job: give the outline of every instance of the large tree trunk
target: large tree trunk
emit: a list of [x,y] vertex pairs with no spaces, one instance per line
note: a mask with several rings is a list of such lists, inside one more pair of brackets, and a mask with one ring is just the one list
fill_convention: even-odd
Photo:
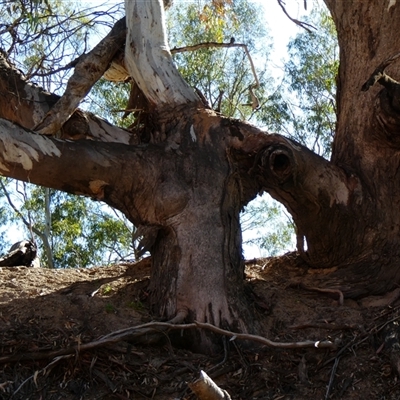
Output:
[[[351,182],[353,190],[339,216],[331,215],[332,221],[325,226],[327,234],[311,238],[314,232],[309,229],[307,236],[310,257],[315,260],[314,265],[319,266],[317,260],[329,258],[331,265],[339,269],[332,277],[332,284],[340,284],[348,295],[355,296],[371,293],[381,293],[397,286],[400,278],[400,214],[397,209],[400,199],[399,170],[399,144],[398,137],[400,117],[396,96],[377,85],[366,91],[362,91],[363,85],[378,66],[399,51],[396,26],[400,26],[400,6],[397,2],[351,1],[326,0],[337,27],[340,50],[340,66],[338,80],[338,119],[332,154],[332,164],[341,168]],[[391,64],[387,71],[396,79],[400,78],[399,62]],[[325,228],[321,225],[315,227],[317,231]]]

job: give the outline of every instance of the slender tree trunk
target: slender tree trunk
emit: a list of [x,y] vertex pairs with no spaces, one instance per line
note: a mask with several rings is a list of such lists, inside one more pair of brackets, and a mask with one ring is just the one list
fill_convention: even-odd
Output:
[[50,268],[54,268],[53,254],[52,247],[50,243],[51,233],[52,218],[50,206],[51,198],[50,188],[45,188],[45,227],[42,239],[46,254],[49,269]]

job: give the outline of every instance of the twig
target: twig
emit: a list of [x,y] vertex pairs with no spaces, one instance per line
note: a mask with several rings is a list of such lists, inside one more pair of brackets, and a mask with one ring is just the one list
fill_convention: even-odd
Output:
[[1,389],[4,393],[6,387],[9,385],[13,384],[15,382],[11,381],[5,381],[1,383],[0,384],[0,391]]
[[152,322],[116,331],[102,337],[95,341],[49,352],[34,352],[0,357],[0,363],[12,362],[26,360],[35,360],[55,357],[85,351],[115,343],[128,339],[137,339],[144,335],[164,333],[169,330],[186,330],[195,328],[199,328],[209,330],[219,334],[231,337],[231,340],[247,340],[259,343],[269,347],[278,348],[324,348],[335,349],[336,345],[330,341],[316,341],[290,342],[286,343],[278,342],[274,342],[266,338],[257,335],[238,333],[228,331],[207,323],[202,323],[195,321],[194,323],[186,324],[173,324],[166,322]]
[[388,324],[400,319],[400,316],[397,316],[393,318],[380,325],[379,327],[375,326],[371,328],[365,333],[361,335],[361,340],[360,338],[357,342],[357,336],[339,350],[335,357],[329,359],[325,362],[323,363],[322,367],[326,366],[328,364],[343,354],[345,350],[349,348],[351,346],[357,346],[367,340],[372,333],[376,334],[377,333],[381,331],[384,327],[388,325]]
[[84,53],[79,56],[67,64],[57,69],[46,72],[39,73],[35,73],[36,76],[39,77],[44,77],[52,75],[62,71],[70,69],[75,67],[82,59],[86,54]]
[[335,376],[338,364],[339,364],[340,358],[341,357],[337,357],[335,360],[335,362],[332,368],[329,382],[326,393],[325,398],[325,400],[328,400],[331,392]]
[[190,51],[195,51],[204,48],[224,48],[239,47],[244,49],[249,60],[254,78],[255,84],[251,88],[255,89],[259,88],[260,84],[251,55],[246,44],[235,43],[229,42],[230,43],[207,42],[202,42],[204,43],[199,43],[195,45],[181,47],[179,48],[174,48],[169,51],[173,54]]
[[[277,0],[279,5],[282,9],[285,15],[293,22],[299,26],[303,28],[310,33],[312,33],[312,31],[308,28],[316,29],[313,25],[302,21],[300,21],[291,17],[286,10],[284,1],[282,0]],[[306,1],[304,4],[306,10]]]
[[48,368],[51,367],[62,359],[71,357],[71,355],[63,355],[65,356],[57,357],[55,359],[42,369],[38,371],[34,371],[36,372],[23,381],[20,385],[14,392],[11,397],[11,400],[21,389],[29,380],[34,379],[36,380],[36,378],[42,371],[45,376]]

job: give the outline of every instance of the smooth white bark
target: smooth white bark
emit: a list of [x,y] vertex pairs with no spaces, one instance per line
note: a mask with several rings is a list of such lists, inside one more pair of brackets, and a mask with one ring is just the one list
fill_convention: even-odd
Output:
[[136,82],[148,100],[155,106],[184,104],[198,101],[197,96],[180,75],[173,63],[169,47],[166,39],[166,35],[163,6],[161,0],[152,0],[148,1],[138,0],[125,0],[126,20],[128,29],[125,53],[125,63],[130,75]]

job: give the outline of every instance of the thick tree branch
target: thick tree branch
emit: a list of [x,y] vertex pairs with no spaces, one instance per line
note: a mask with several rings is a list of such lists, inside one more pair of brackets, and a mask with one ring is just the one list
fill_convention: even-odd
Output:
[[[16,123],[28,129],[31,129],[40,122],[59,99],[59,96],[46,92],[41,88],[27,81],[20,71],[15,68],[8,62],[4,56],[0,53],[0,118],[4,118]],[[128,144],[132,139],[132,133],[112,125],[103,119],[97,117],[90,113],[77,110],[61,129],[61,137],[74,140],[79,139],[87,139],[105,142],[116,142]]]
[[170,106],[182,104],[200,102],[197,96],[180,75],[174,65],[166,38],[163,4],[160,0],[146,1],[125,0],[125,5],[128,31],[125,52],[125,63],[130,75],[136,82],[146,98],[154,107],[165,106]]
[[[32,133],[4,119],[0,119],[0,173],[6,176],[68,192],[85,195],[98,199],[104,199],[106,187],[114,185],[119,180],[118,175],[120,170],[123,166],[124,155],[129,147],[118,144],[107,144],[83,141],[75,142],[52,139],[39,134]],[[117,146],[114,153],[112,146]]]
[[[310,265],[317,267],[328,267],[344,261],[350,256],[357,256],[354,251],[354,247],[351,241],[331,243],[332,252],[328,254],[321,239],[331,229],[336,232],[339,228],[347,230],[348,234],[353,231],[353,227],[359,225],[361,216],[352,208],[353,204],[360,204],[363,199],[363,188],[358,177],[354,175],[349,176],[340,168],[312,152],[305,147],[291,140],[278,135],[266,135],[255,131],[255,128],[243,123],[231,123],[231,131],[236,132],[233,142],[233,148],[239,151],[232,156],[240,161],[244,176],[249,173],[257,181],[261,188],[271,194],[274,198],[283,203],[293,216],[297,230],[297,248]],[[242,152],[254,156],[248,159],[248,164],[243,163]]]
[[87,54],[81,57],[75,67],[74,73],[69,80],[66,90],[64,94],[46,115],[45,118],[33,129],[42,134],[55,135],[70,117],[78,106],[81,101],[89,92],[93,86],[103,75],[108,68],[117,51],[123,46],[126,36],[126,25],[125,18],[121,18],[114,26],[109,34]]

